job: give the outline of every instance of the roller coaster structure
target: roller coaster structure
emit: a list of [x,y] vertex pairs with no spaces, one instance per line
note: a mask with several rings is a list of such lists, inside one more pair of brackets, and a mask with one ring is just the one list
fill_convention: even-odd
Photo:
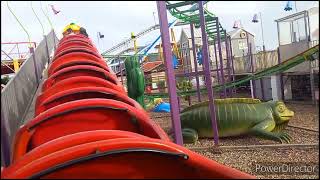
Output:
[[128,97],[122,86],[90,40],[85,36],[79,34],[67,36],[61,39],[59,44],[55,51],[52,61],[48,67],[48,77],[43,84],[41,92],[36,101],[34,118],[20,127],[14,138],[13,149],[10,166],[1,169],[1,178],[70,178],[71,173],[73,178],[253,178],[253,176],[220,164],[204,157],[172,142],[165,132],[155,123],[149,117],[143,108],[135,101]]

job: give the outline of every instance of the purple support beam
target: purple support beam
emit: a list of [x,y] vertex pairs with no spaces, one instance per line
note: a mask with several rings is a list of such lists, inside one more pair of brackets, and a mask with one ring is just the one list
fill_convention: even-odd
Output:
[[175,142],[179,145],[183,145],[183,140],[182,135],[180,118],[179,113],[178,96],[177,98],[176,84],[172,62],[172,55],[168,25],[167,15],[166,8],[166,2],[164,1],[157,1],[157,7],[159,19],[160,29],[162,39],[163,51],[166,75],[167,77],[167,82],[170,101],[170,109],[172,120],[172,124],[174,131],[175,138]]
[[224,76],[223,63],[222,51],[221,44],[221,38],[219,26],[219,20],[217,16],[216,19],[216,24],[217,32],[218,44],[218,48],[220,63],[220,69],[221,69],[220,73],[221,81],[221,85],[223,85],[223,94],[222,98],[225,98],[226,96],[225,80],[224,78],[226,77]]
[[[188,69],[187,67],[187,73],[190,73],[192,70],[192,68],[190,72],[191,61],[190,54],[189,57],[187,54],[186,59]],[[190,107],[191,105],[191,96],[188,96],[188,103]],[[188,76],[189,83],[191,80],[191,76]],[[189,51],[189,48],[185,49]],[[189,41],[188,43],[188,48],[189,46]],[[179,107],[182,107],[180,105],[179,103]]]
[[[234,61],[232,47],[231,37],[229,35],[228,41],[229,39],[230,51],[231,62],[232,70],[232,81],[235,81],[235,74],[234,65]],[[232,88],[233,93],[236,93],[236,88]]]
[[[254,71],[254,62],[252,54],[252,45],[253,44],[249,43],[249,47],[248,51],[249,49],[248,53],[249,51],[249,56],[251,64],[251,72],[253,75]],[[252,98],[256,98],[256,91],[255,80],[253,80],[255,79],[251,80],[251,96]]]
[[[226,33],[227,35],[226,30],[224,30],[225,38],[225,45],[226,49],[225,47],[226,52],[227,66],[228,78],[228,82],[229,82],[233,81],[231,79],[231,67],[230,63],[229,50],[228,39],[226,35]],[[228,97],[230,97],[232,93],[232,90],[229,88],[227,92],[228,92]]]
[[202,39],[203,45],[202,44],[203,62],[205,74],[206,85],[208,93],[209,100],[209,104],[210,114],[212,125],[214,140],[215,145],[217,146],[219,142],[218,131],[216,119],[216,114],[214,102],[214,98],[212,84],[210,69],[209,56],[208,45],[208,41],[206,31],[204,14],[203,5],[203,1],[198,1],[199,12],[200,18],[200,22],[202,35]]
[[[216,39],[214,39],[214,49],[215,59],[217,74],[218,83],[220,86],[221,82],[221,76],[220,78],[221,73],[220,68],[219,70],[218,59],[216,47]],[[222,98],[222,94],[220,90],[219,94],[220,98]]]
[[196,57],[196,51],[194,33],[194,26],[191,22],[190,27],[191,31],[192,47],[193,54],[194,64],[196,74],[196,78],[197,92],[198,102],[201,102],[200,88],[199,81],[198,69],[198,65]]
[[[219,67],[218,64],[218,60],[216,48],[216,41],[214,38],[214,53],[215,57],[216,69],[220,68]],[[219,85],[221,80],[220,79],[219,70],[217,70],[217,77],[218,83]]]

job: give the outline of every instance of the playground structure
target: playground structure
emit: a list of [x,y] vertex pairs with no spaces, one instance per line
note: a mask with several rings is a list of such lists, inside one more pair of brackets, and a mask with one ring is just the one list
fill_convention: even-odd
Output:
[[28,57],[30,54],[30,46],[31,44],[32,48],[36,48],[36,43],[34,42],[24,42],[4,42],[6,43],[1,43],[1,75],[16,73],[17,72],[19,68]]
[[[232,97],[238,87],[248,83],[250,89],[252,98],[259,98],[263,100],[283,100],[287,99],[284,93],[291,90],[286,88],[286,84],[291,81],[283,80],[283,73],[287,73],[296,63],[311,64],[313,65],[318,63],[317,57],[312,58],[316,61],[305,61],[304,55],[316,54],[317,47],[312,48],[318,44],[316,42],[304,49],[306,52],[298,55],[295,60],[296,51],[290,55],[283,56],[282,47],[275,51],[263,51],[257,54],[253,54],[253,49],[252,44],[248,42],[248,55],[242,57],[234,58],[232,53],[231,38],[222,27],[219,22],[219,18],[204,8],[205,24],[205,33],[203,32],[201,36],[203,44],[199,47],[195,46],[194,28],[202,27],[200,19],[201,15],[198,3],[194,2],[180,2],[174,3],[166,2],[166,7],[172,15],[178,19],[181,25],[190,24],[192,44],[190,51],[194,55],[181,65],[179,70],[174,69],[170,74],[175,74],[173,78],[178,80],[170,86],[176,86],[183,81],[188,80],[196,80],[196,90],[193,89],[189,91],[178,91],[177,103],[179,104],[180,100],[180,96],[188,96],[196,94],[200,103],[201,101],[200,94],[208,93],[210,97],[210,85],[200,89],[200,77],[204,75],[203,80],[212,79],[212,83],[216,84],[213,89],[220,98]],[[155,73],[157,77],[153,77],[152,74],[145,74],[147,79],[146,81],[149,85],[162,79],[161,88],[158,87],[160,93],[152,93],[149,91],[144,95],[151,103],[153,98],[164,98],[169,97],[172,92],[168,89],[169,81],[163,82],[163,80],[170,79],[168,73],[162,73],[169,68],[163,65]],[[207,73],[205,65],[206,50],[203,50],[205,36],[204,34],[208,34],[208,41],[207,46],[214,45],[214,52],[208,57],[212,62]],[[164,45],[163,41],[159,47],[160,59],[164,56]],[[197,68],[200,64],[198,58],[202,53],[202,72]],[[314,84],[311,83],[312,89],[312,96],[314,96]],[[133,55],[122,55],[123,58],[128,58]],[[140,60],[143,55],[139,54],[135,54]],[[189,66],[193,63],[195,72]],[[103,57],[116,57],[112,55],[106,55]],[[165,25],[161,25],[159,29],[167,27]],[[224,45],[225,52],[222,52],[222,45]],[[165,61],[173,62],[172,58]],[[315,77],[309,81],[314,82]],[[171,44],[166,48],[171,49]],[[315,66],[313,72],[317,72]],[[189,105],[192,105],[189,98]],[[205,84],[210,84],[207,80]],[[170,22],[168,27],[173,24]],[[181,47],[180,52],[184,49]],[[310,48],[310,52],[306,50]],[[282,62],[288,59],[288,61]],[[248,41],[248,36],[246,35]]]
[[[184,144],[181,138],[179,142],[179,124],[180,120],[176,118],[180,116],[181,98],[182,97],[197,95],[198,102],[204,101],[200,95],[211,93],[207,91],[211,91],[215,96],[211,98],[209,96],[209,101],[216,102],[215,95],[220,95],[220,98],[232,97],[236,93],[235,88],[247,82],[251,84],[251,97],[259,98],[263,100],[268,100],[269,95],[265,95],[271,92],[263,92],[265,83],[259,83],[266,78],[269,78],[269,80],[273,86],[272,89],[278,89],[278,92],[272,92],[271,98],[275,99],[284,100],[286,95],[279,93],[283,92],[285,87],[281,88],[281,84],[286,85],[287,79],[281,80],[281,74],[293,68],[303,64],[311,65],[312,73],[316,74],[318,71],[318,59],[319,47],[316,42],[309,43],[312,44],[299,52],[285,58],[282,57],[281,51],[280,47],[277,51],[265,52],[258,54],[253,54],[250,52],[248,56],[238,58],[233,58],[230,37],[223,31],[222,27],[218,22],[218,17],[216,17],[205,9],[201,10],[201,2],[177,2],[173,3],[167,2],[166,8],[177,17],[180,18],[178,23],[185,25],[188,24],[193,24],[189,27],[193,32],[193,36],[192,41],[194,41],[194,28],[202,28],[202,33],[209,35],[209,37],[201,36],[203,44],[199,47],[193,45],[192,53],[194,54],[193,58],[190,58],[188,63],[192,63],[192,59],[195,66],[199,65],[196,53],[202,54],[202,70],[194,68],[195,72],[183,66],[183,72],[172,69],[173,65],[170,66],[170,61],[172,64],[172,47],[170,44],[169,27],[167,32],[166,28],[167,28],[164,16],[164,6],[160,6],[162,2],[157,2],[159,13],[160,26],[161,32],[163,37],[161,45],[163,49],[164,64],[162,69],[166,71],[167,76],[163,78],[166,82],[168,91],[157,93],[146,92],[143,96],[147,99],[152,100],[156,98],[165,98],[170,97],[171,115],[173,125],[174,139],[177,144],[181,143],[182,146]],[[47,59],[49,63],[49,53],[47,53],[46,57],[36,57],[30,58],[28,68],[30,73],[31,62],[38,58],[42,60],[45,59],[42,65],[35,68],[37,74],[30,74],[26,75],[26,71],[22,71],[21,75],[10,83],[10,87],[4,90],[3,96],[7,102],[12,102],[9,106],[1,110],[5,112],[1,118],[8,122],[5,126],[10,126],[10,128],[2,126],[2,130],[5,129],[5,133],[11,135],[8,139],[12,138],[15,133],[15,129],[25,122],[21,122],[23,116],[24,110],[30,102],[30,98],[25,97],[21,98],[20,94],[20,90],[13,92],[19,96],[12,100],[13,91],[21,81],[27,81],[23,76],[27,77],[32,76],[32,84],[26,88],[28,92],[26,93],[24,89],[24,94],[34,94],[36,83],[44,91],[48,91],[53,84],[57,81],[61,81],[61,74],[62,76],[76,70],[75,68],[59,66],[54,68],[61,72],[57,74],[51,72],[48,79],[44,84],[40,83],[42,66],[46,63]],[[116,57],[128,60],[136,59],[140,60],[148,54],[139,54],[135,51],[135,56],[131,55],[122,55],[121,52],[116,55],[104,55],[104,57],[112,57],[109,59],[114,59]],[[90,69],[87,71],[98,72],[100,67],[106,71],[112,69],[109,67],[101,66],[101,64],[91,61],[92,65],[97,66],[88,68],[87,64],[82,67],[77,66],[77,70],[81,71],[81,69]],[[127,68],[120,65],[121,61],[117,61],[120,68],[118,74],[121,74],[121,78],[128,78]],[[109,77],[109,81],[113,82],[120,86],[125,80],[117,81],[120,80],[105,73],[105,74],[98,78]],[[53,108],[56,104],[54,103],[46,107],[39,105],[40,104],[37,100],[36,105],[40,110],[34,112],[38,115],[47,108]],[[122,52],[125,52],[138,50],[145,50],[151,47],[151,44],[144,46],[136,46],[136,48],[128,48]],[[211,54],[211,58],[215,57],[210,64],[209,47],[206,51],[205,44],[207,43],[208,47],[211,44],[215,46],[214,54]],[[193,77],[196,81],[196,89],[190,88],[188,83]],[[202,78],[207,82],[204,88],[200,88],[201,75],[206,77]],[[240,68],[243,71],[244,77],[239,79],[237,78],[237,72]],[[217,105],[213,104],[212,106],[209,106],[209,112],[216,112]],[[226,44],[226,53],[227,57],[223,57],[224,51],[223,53],[221,47],[223,43]],[[272,56],[272,62],[264,63],[266,59],[268,59],[268,52]],[[130,101],[130,99],[124,102],[130,105],[135,104],[136,107],[142,106]],[[215,145],[218,145],[217,132],[211,136],[214,137]],[[109,98],[118,98],[116,101],[122,100],[127,98],[119,96]],[[2,159],[7,159],[4,161],[8,162],[8,154],[3,157],[3,148],[2,150]],[[212,123],[214,129],[214,118],[217,116],[211,116]],[[79,140],[81,136],[92,136],[88,134],[79,134]],[[140,121],[134,118],[130,120],[133,123]],[[85,78],[84,82],[92,80],[92,78]],[[137,36],[131,38],[130,43],[132,43]],[[71,90],[67,93],[77,93],[77,91]],[[45,99],[47,95],[45,96],[39,96],[39,99]],[[111,132],[110,134],[106,134],[104,138],[108,136],[114,136]],[[194,7],[183,11],[183,9],[190,6]],[[70,137],[70,141],[78,139],[74,137]],[[106,84],[95,80],[94,81],[98,84]],[[204,28],[206,23],[208,26],[214,28]],[[178,77],[183,77],[183,81],[179,81]],[[89,89],[93,92],[98,89],[93,88]],[[220,29],[220,44],[218,37],[219,31]],[[9,117],[14,117],[13,120],[8,121]],[[46,54],[43,47],[42,45],[42,53]],[[52,99],[57,98],[63,95],[60,94]],[[5,146],[4,154],[8,153]],[[172,83],[173,79],[177,79],[175,83]],[[3,141],[5,145],[11,143]],[[176,107],[175,113],[172,104]],[[46,102],[53,103],[50,99]],[[249,46],[249,52],[253,48]],[[70,50],[64,53],[72,53]],[[95,76],[93,72],[88,74]],[[21,106],[18,102],[24,102]],[[49,47],[47,47],[47,51],[50,52]],[[278,83],[278,81],[285,81],[282,83]],[[176,93],[171,94],[174,90],[175,89]],[[49,95],[52,93],[57,93],[53,90]],[[58,48],[55,55],[58,55]],[[209,78],[211,81],[212,85],[207,85],[210,84]],[[82,52],[86,50],[80,48]],[[244,61],[247,66],[243,66]],[[142,87],[138,91],[142,92]],[[103,94],[100,98],[105,98]],[[67,58],[68,60],[72,60],[72,58]],[[10,89],[12,94],[8,93]],[[189,98],[189,107],[191,104]],[[96,154],[99,156],[99,150]],[[54,45],[52,48],[57,49]],[[184,131],[180,131],[182,136],[183,132]],[[206,22],[211,20],[214,22]],[[68,141],[67,139],[63,139],[64,141]],[[201,20],[196,20],[196,17]],[[85,98],[92,95],[80,98]],[[58,89],[64,87],[60,86]],[[203,19],[200,18],[204,15]],[[206,33],[203,30],[208,31]],[[67,60],[64,61],[66,64]],[[136,90],[138,89],[130,88]]]
[[[211,79],[210,71],[217,71],[218,82],[219,84],[215,86],[214,90],[222,90],[222,97],[231,97],[234,91],[232,89],[226,90],[229,88],[233,88],[245,82],[252,81],[253,87],[251,91],[253,99],[256,95],[256,90],[254,81],[266,76],[285,71],[298,64],[303,62],[313,55],[311,59],[316,60],[317,58],[318,46],[315,47],[288,60],[269,67],[265,69],[256,72],[252,69],[254,67],[251,53],[249,53],[251,62],[251,73],[247,76],[236,81],[232,81],[234,78],[234,67],[232,59],[232,52],[230,52],[230,38],[221,27],[218,18],[206,10],[201,13],[201,6],[199,3],[199,13],[194,11],[182,10],[183,9],[187,9],[188,6],[196,4],[193,2],[181,2],[173,4],[166,2],[166,7],[172,15],[179,18],[183,21],[191,24],[192,40],[194,42],[193,25],[199,27],[200,25],[202,32],[202,43],[203,41],[202,49],[203,54],[204,71],[200,73],[198,72],[195,52],[196,52],[194,43],[193,45],[192,44],[194,55],[195,72],[184,73],[182,76],[196,76],[197,80],[199,74],[205,75],[206,83],[206,88],[200,89],[199,86],[199,79],[197,82],[197,90],[193,90],[188,92],[176,92],[175,86],[176,84],[175,79],[176,75],[170,69],[167,65],[171,63],[171,59],[166,59],[166,64],[168,89],[168,93],[166,94],[160,93],[146,94],[146,96],[159,97],[166,97],[170,96],[170,104],[172,109],[171,116],[173,120],[173,130],[178,131],[175,135],[177,143],[181,143],[179,137],[181,133],[179,129],[179,111],[178,98],[172,94],[184,95],[197,93],[199,102],[201,101],[200,97],[200,93],[208,92],[209,100],[209,105],[213,105],[210,109],[210,115],[214,114],[213,93],[210,79]],[[206,62],[209,58],[207,47],[208,47],[209,43],[207,43],[206,35],[207,33],[210,39],[210,43],[217,44],[217,51],[219,52],[214,55],[219,58],[219,69],[213,69],[209,67],[209,63],[206,68]],[[221,48],[221,41],[225,40],[227,58],[226,67],[224,69]],[[160,10],[159,2],[158,4],[159,18],[161,13],[166,14],[164,10]],[[199,17],[205,16],[205,21],[199,21]],[[212,125],[216,126],[214,118],[216,116],[210,116],[213,117]],[[165,49],[164,41],[162,37],[163,50]],[[165,14],[162,20],[167,22]],[[162,28],[166,28],[166,23],[164,22],[164,24]],[[223,74],[225,69],[228,74]],[[216,64],[218,64],[218,58],[216,58]],[[216,145],[218,141],[217,138],[215,138]],[[169,52],[166,57],[171,56]],[[170,45],[166,48],[170,50]],[[167,30],[160,29],[162,32]],[[251,48],[249,44],[249,52]],[[177,112],[174,112],[175,108]]]
[[[161,36],[160,34],[151,44],[150,44],[146,46],[142,46],[140,50],[139,48],[136,44],[137,39],[155,30],[159,29],[160,25],[154,25],[140,32],[135,35],[133,34],[135,33],[131,32],[131,37],[114,46],[102,53],[103,58],[108,58],[107,62],[111,62],[112,63],[108,65],[114,70],[114,66],[117,66],[117,69],[119,70],[114,72],[118,73],[116,72],[120,71],[121,73],[122,71],[122,64],[125,60],[122,59],[123,57],[120,58],[120,55],[126,52],[128,52],[128,50],[132,50],[136,51],[134,55],[139,57],[139,62],[144,61],[149,51],[156,46],[157,42],[160,40]],[[168,24],[168,28],[171,28],[174,26],[178,26],[186,24],[183,22],[181,22],[177,19],[172,22]],[[117,54],[115,55],[111,55],[112,52],[123,49],[124,48],[128,49],[126,49],[121,51]],[[195,10],[197,7],[197,3],[189,8],[189,10]],[[178,49],[174,42],[174,45],[175,47],[173,49],[176,53],[177,56],[180,56],[177,54],[178,50]],[[126,48],[129,46],[133,41],[134,46],[133,50],[132,48]],[[175,41],[174,32],[172,28],[172,36],[173,40],[174,41]],[[113,63],[116,57],[119,64]],[[204,1],[204,3],[208,3],[208,1]]]
[[[151,50],[155,45],[158,40],[159,42],[160,36],[152,43],[150,45],[144,46],[137,46],[137,39],[144,36],[153,31],[159,29],[159,25],[154,25],[140,32],[135,35],[133,34],[135,33],[131,32],[131,37],[114,46],[102,53],[103,58],[108,58],[107,61],[109,64],[110,68],[114,70],[116,74],[122,71],[123,64],[125,60],[123,56],[120,56],[123,54],[128,52],[135,51],[135,55],[139,57],[139,62],[143,61],[145,58],[149,50]],[[178,21],[173,21],[175,22],[170,23],[169,27],[171,27],[175,25],[179,25]],[[115,55],[110,55],[113,53],[111,52],[120,51],[118,50],[122,50]],[[135,44],[133,48],[129,47],[131,43]],[[139,53],[143,51],[143,54]]]

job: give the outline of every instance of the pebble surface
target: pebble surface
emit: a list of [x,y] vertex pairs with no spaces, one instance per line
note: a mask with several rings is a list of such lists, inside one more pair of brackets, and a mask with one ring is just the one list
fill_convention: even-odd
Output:
[[[225,149],[218,152],[209,149],[214,145],[213,139],[200,139],[194,144],[184,144],[184,146],[188,148],[201,147],[207,147],[207,150],[197,150],[196,152],[220,163],[248,173],[260,178],[276,178],[285,179],[289,178],[298,179],[310,179],[319,178],[319,171],[313,174],[293,173],[263,173],[256,171],[253,163],[262,162],[271,162],[275,164],[295,162],[303,164],[304,163],[312,164],[313,163],[319,165],[319,146],[315,147],[303,148],[305,147],[268,148],[236,149]],[[285,131],[294,139],[289,144],[319,144],[319,126],[317,110],[315,105],[299,103],[293,103],[286,103],[287,107],[295,112],[295,116],[290,120],[289,125],[307,128],[316,130],[316,132],[306,130],[292,127],[286,127]],[[235,146],[279,144],[281,143],[262,139],[251,136],[240,136],[242,137],[222,138],[219,139],[219,146]],[[170,113],[159,113],[149,112],[152,119],[158,124],[159,124],[168,134],[171,128],[171,118]],[[181,107],[184,108],[188,106],[188,102],[182,100]],[[196,98],[191,99],[196,101]],[[197,103],[193,101],[192,104]]]

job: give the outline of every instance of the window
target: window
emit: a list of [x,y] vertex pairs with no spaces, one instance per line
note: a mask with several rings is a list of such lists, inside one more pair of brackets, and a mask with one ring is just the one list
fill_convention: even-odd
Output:
[[308,40],[309,32],[308,28],[309,29],[307,22],[306,23],[307,18],[305,13],[300,13],[295,16],[288,18],[282,20],[278,22],[279,40],[280,45],[284,45],[301,41]]
[[242,50],[247,49],[247,45],[245,41],[246,40],[238,40],[238,45],[240,50]]
[[188,48],[188,42],[184,42],[182,45],[182,48]]

